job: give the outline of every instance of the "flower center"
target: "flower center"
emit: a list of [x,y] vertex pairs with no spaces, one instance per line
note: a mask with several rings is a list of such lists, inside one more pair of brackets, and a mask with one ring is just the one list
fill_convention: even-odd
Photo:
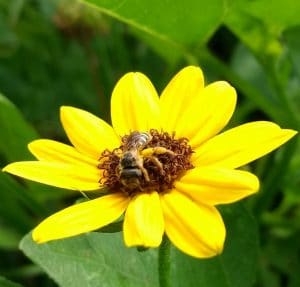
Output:
[[179,178],[186,170],[194,168],[190,161],[191,155],[193,151],[186,138],[175,139],[175,134],[170,135],[166,132],[160,132],[152,128],[149,133],[135,131],[128,135],[123,136],[121,140],[121,146],[112,151],[106,150],[100,155],[98,168],[104,171],[100,183],[105,185],[111,191],[122,191],[130,195],[142,192],[152,191],[163,192],[172,188],[175,180]]

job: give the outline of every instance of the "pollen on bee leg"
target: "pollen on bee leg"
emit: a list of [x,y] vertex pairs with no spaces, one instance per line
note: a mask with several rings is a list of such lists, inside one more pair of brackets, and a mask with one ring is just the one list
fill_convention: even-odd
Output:
[[150,181],[149,175],[147,170],[146,170],[142,164],[141,166],[139,165],[138,167],[141,171],[143,175],[145,180],[148,182]]
[[169,149],[168,149],[164,147],[158,146],[160,147],[147,148],[143,150],[141,151],[143,152],[141,152],[144,157],[153,156],[151,155],[158,154],[156,155],[160,154],[163,154],[168,153],[166,154],[174,155],[175,153]]

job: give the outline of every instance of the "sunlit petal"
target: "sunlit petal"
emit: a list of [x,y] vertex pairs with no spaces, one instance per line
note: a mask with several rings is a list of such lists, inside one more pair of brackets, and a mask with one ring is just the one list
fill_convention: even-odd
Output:
[[199,147],[193,157],[193,164],[197,166],[207,166],[216,165],[220,167],[233,168],[237,168],[246,164],[272,151],[280,146],[294,136],[298,132],[287,129],[282,129],[277,125],[271,122],[261,121],[244,124],[220,134],[209,140]]
[[81,191],[96,190],[100,188],[100,184],[99,181],[101,177],[101,173],[99,169],[91,167],[85,166],[57,163],[52,163],[41,161],[26,161],[22,162],[16,162],[8,165],[2,170],[4,171],[27,179],[57,187]]
[[222,252],[226,232],[223,221],[219,213],[215,207],[196,203],[181,193],[173,189],[171,192],[162,195],[162,204],[165,223],[165,230],[168,237],[177,248],[194,257],[201,258],[211,257]]
[[61,119],[62,124],[67,135],[71,142],[76,148],[79,151],[95,159],[99,158],[103,150],[107,149],[111,150],[119,146],[120,142],[119,137],[115,133],[112,127],[102,120],[94,115],[86,111],[73,107],[63,106],[60,113]]
[[87,156],[79,152],[73,147],[53,140],[43,139],[38,139],[40,140],[35,140],[30,143],[28,147],[30,151],[38,160],[52,162],[58,162],[68,164],[89,165],[95,167],[98,165],[98,161]]
[[189,143],[194,149],[208,139],[220,132],[226,125],[230,119],[234,111],[236,103],[236,93],[234,88],[230,86],[227,82],[219,81],[211,84],[202,89],[201,92],[193,97],[189,106],[182,106],[181,118],[179,116],[176,128],[176,133],[177,137],[187,137],[190,141]]
[[120,217],[128,205],[128,198],[119,192],[114,194],[108,195],[89,201],[71,206],[52,215],[39,224],[34,230],[32,235],[34,240],[39,243],[47,242],[47,241],[64,238],[80,234],[98,229],[112,222]]
[[203,168],[195,168],[189,171],[175,183],[175,188],[196,202],[212,205],[232,203],[250,195],[258,191],[259,187],[259,182],[256,176],[246,171],[228,169],[215,167],[216,168]]
[[194,104],[194,99],[199,96],[201,92],[204,87],[204,79],[202,71],[199,67],[192,66],[188,66],[175,75],[166,87],[162,93],[160,98],[161,116],[161,124],[164,131],[171,133],[176,132],[177,136],[177,123],[185,120],[182,115],[186,108]]
[[136,72],[138,73],[127,73],[117,83],[113,91],[111,101],[111,114],[113,126],[119,135],[122,136],[136,130],[139,131],[147,131],[152,128],[159,129],[159,99],[157,93],[150,80],[144,74]]
[[156,247],[161,244],[162,237],[164,230],[164,224],[159,196],[157,192],[152,192],[150,193],[145,193],[136,195],[131,201],[128,207],[125,215],[124,226],[124,241],[127,246],[135,246]]

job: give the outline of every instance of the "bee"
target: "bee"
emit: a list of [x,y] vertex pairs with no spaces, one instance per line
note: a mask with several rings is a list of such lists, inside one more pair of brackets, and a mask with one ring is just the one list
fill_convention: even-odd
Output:
[[150,180],[147,170],[144,168],[143,163],[144,161],[141,152],[150,141],[151,141],[152,137],[149,133],[143,132],[132,132],[128,137],[125,143],[124,148],[124,152],[120,160],[120,180],[123,185],[130,189],[136,189],[140,187],[140,180],[143,176],[148,183]]
[[141,189],[141,181],[143,178],[146,182],[150,182],[149,175],[147,171],[144,167],[144,158],[149,158],[157,167],[159,171],[162,176],[164,173],[163,166],[161,162],[153,154],[160,154],[167,153],[174,156],[174,152],[163,147],[154,147],[146,148],[147,144],[151,141],[152,137],[150,133],[144,132],[139,132],[135,131],[128,136],[124,145],[124,151],[120,159],[119,169],[120,171],[120,181],[126,188],[130,190]]

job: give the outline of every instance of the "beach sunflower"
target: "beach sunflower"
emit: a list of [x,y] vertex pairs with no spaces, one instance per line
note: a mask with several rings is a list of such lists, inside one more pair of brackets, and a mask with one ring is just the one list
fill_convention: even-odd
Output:
[[61,107],[60,114],[62,124],[72,146],[48,139],[35,140],[28,145],[30,152],[36,157],[36,161],[15,162],[6,166],[3,171],[28,179],[62,188],[84,192],[93,191],[99,192],[99,197],[64,209],[52,215],[40,223],[33,231],[32,235],[34,240],[39,243],[73,236],[98,229],[124,216],[123,231],[126,246],[156,247],[160,245],[164,233],[177,248],[190,255],[199,258],[211,257],[222,252],[226,231],[221,215],[215,206],[234,202],[257,192],[259,188],[259,181],[255,175],[247,171],[236,169],[272,151],[287,141],[297,133],[293,130],[281,128],[274,123],[266,121],[250,122],[220,133],[232,116],[236,105],[236,90],[225,81],[218,81],[205,86],[203,74],[199,67],[189,66],[180,71],[170,82],[159,97],[150,80],[144,75],[138,72],[125,74],[118,82],[113,91],[111,101],[111,112],[112,126],[88,112],[77,108],[66,106]]

